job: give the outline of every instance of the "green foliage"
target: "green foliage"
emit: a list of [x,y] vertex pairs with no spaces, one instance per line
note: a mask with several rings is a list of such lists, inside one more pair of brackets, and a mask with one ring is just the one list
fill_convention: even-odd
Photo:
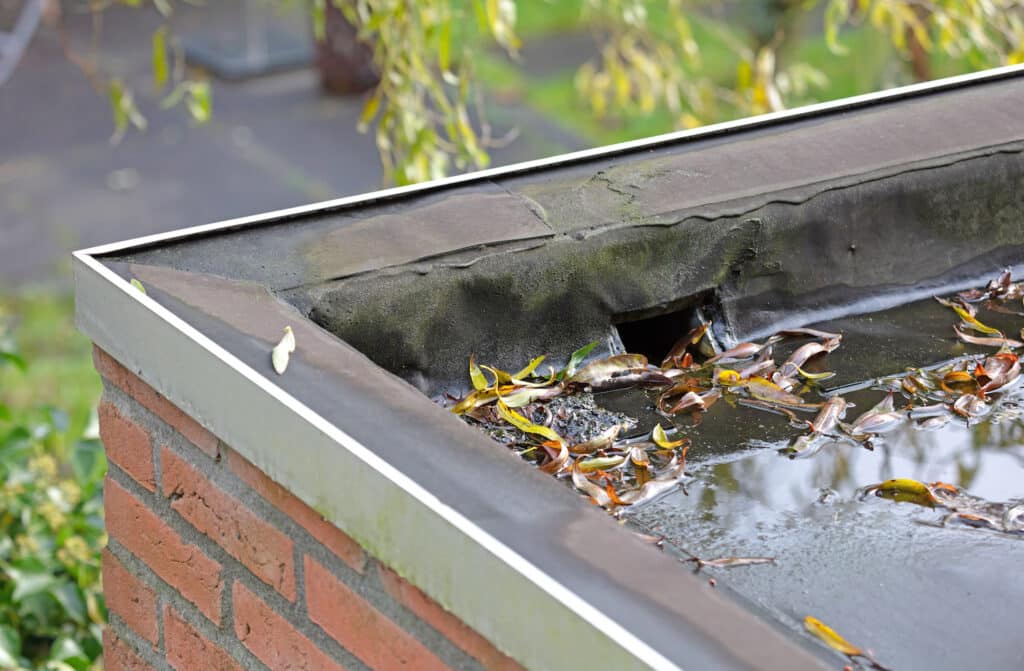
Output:
[[[337,7],[357,29],[359,38],[372,46],[381,81],[365,103],[358,127],[373,132],[387,178],[401,185],[436,178],[455,170],[488,165],[488,149],[504,141],[493,137],[481,101],[481,81],[498,90],[524,72],[518,65],[523,35],[586,28],[595,36],[598,56],[580,67],[567,82],[577,98],[570,105],[585,109],[590,120],[568,115],[565,124],[633,125],[638,132],[661,132],[773,111],[835,97],[832,76],[863,84],[857,72],[872,70],[878,55],[895,56],[904,74],[871,80],[846,94],[967,70],[1024,62],[1024,0],[776,0],[746,3],[728,23],[712,19],[722,3],[713,0],[301,0],[274,0],[278,6],[306,8],[317,39],[324,38],[328,2]],[[209,86],[181,78],[180,67],[170,67],[174,41],[164,26],[152,35],[153,88],[161,91],[171,79],[177,82],[165,103],[183,103],[197,124],[209,120],[211,113]],[[113,78],[109,85],[117,137],[145,123],[123,83]],[[511,78],[479,77],[480,70],[495,72],[488,46],[495,42],[511,59]],[[880,37],[873,49],[858,53],[850,45],[850,35],[862,40],[867,33]],[[810,34],[826,48],[809,52],[801,46]],[[151,3],[167,16],[172,10],[172,0]],[[143,0],[121,0],[121,5],[144,6]]]
[[[107,466],[98,437],[87,432],[77,440],[69,434],[71,422],[68,414],[49,404],[29,410],[19,402],[12,403],[5,387],[0,387],[0,476],[0,669],[31,668],[61,671],[101,668],[101,631],[107,617],[101,591],[99,551],[106,542],[102,513],[102,480]],[[32,370],[0,313],[0,380],[9,385]]]

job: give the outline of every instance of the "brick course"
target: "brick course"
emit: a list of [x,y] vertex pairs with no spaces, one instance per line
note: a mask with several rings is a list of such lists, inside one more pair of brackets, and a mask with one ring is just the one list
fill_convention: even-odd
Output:
[[240,641],[262,661],[272,669],[303,671],[344,671],[344,667],[332,660],[312,642],[245,586],[235,582],[233,593],[233,602],[235,614],[235,631]]
[[188,623],[182,615],[169,606],[165,606],[163,619],[167,662],[177,671],[190,671],[201,669],[208,671],[245,671],[243,667],[226,651],[218,647]]
[[386,592],[394,599],[430,625],[449,640],[479,662],[487,671],[524,671],[523,667],[509,657],[503,654],[482,636],[437,603],[416,587],[385,566],[378,564],[376,567],[379,581]]
[[397,671],[403,669],[415,669],[419,671],[442,671],[448,667],[422,644],[381,613],[317,562],[307,556],[305,560],[306,591],[310,618],[319,625],[331,636],[373,669],[383,671]]
[[162,519],[117,483],[108,478],[105,486],[104,504],[108,534],[144,562],[160,577],[195,605],[206,617],[218,624],[222,615],[220,605],[222,587],[221,566],[195,546],[188,544]]
[[[116,547],[103,553],[104,587],[109,611],[115,615],[103,638],[107,671],[187,670],[238,671],[245,670],[390,671],[404,670],[524,671],[483,637],[370,555],[354,540],[135,376],[98,348],[93,359],[109,384],[125,393],[108,392],[100,409],[101,433],[112,468],[105,485],[104,499],[108,532]],[[160,448],[154,462],[154,443]]]
[[159,640],[158,603],[156,593],[127,570],[109,550],[104,550],[102,556],[102,574],[105,603],[109,611],[117,615],[140,636],[155,645]]
[[102,402],[97,410],[100,421],[100,437],[104,444],[108,460],[115,464],[127,473],[137,482],[149,491],[156,491],[156,484],[151,441],[149,434],[145,430],[121,415],[117,408],[108,402]]
[[282,511],[314,537],[319,542],[358,573],[363,573],[368,559],[366,554],[360,545],[282,486],[272,480],[238,453],[226,448],[224,456],[232,472],[241,479],[272,505]]
[[197,529],[211,538],[248,568],[256,576],[279,591],[290,600],[295,599],[295,582],[292,541],[283,533],[259,518],[239,501],[218,488],[202,473],[165,446],[161,453],[163,495],[173,498],[171,506]]
[[104,654],[104,671],[155,671],[153,666],[146,662],[130,645],[120,638],[109,626],[104,632],[103,638]]

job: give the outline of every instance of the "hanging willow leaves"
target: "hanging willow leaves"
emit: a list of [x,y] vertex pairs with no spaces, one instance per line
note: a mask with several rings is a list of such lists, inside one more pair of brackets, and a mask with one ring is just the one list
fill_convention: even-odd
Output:
[[153,33],[151,40],[151,54],[153,77],[153,88],[155,92],[160,92],[168,83],[170,70],[168,57],[167,30],[166,26],[162,26]]

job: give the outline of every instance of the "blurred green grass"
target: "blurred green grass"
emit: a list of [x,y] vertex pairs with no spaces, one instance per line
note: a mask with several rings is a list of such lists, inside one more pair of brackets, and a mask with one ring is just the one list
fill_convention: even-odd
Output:
[[[0,401],[8,406],[14,416],[30,414],[41,406],[53,406],[67,413],[70,421],[68,435],[79,436],[87,423],[101,392],[101,384],[92,366],[90,342],[74,328],[74,303],[70,295],[43,288],[27,288],[0,295],[0,315],[9,321],[19,352],[29,364],[24,371],[12,366],[0,367]],[[57,445],[58,453],[64,453],[67,446]]]

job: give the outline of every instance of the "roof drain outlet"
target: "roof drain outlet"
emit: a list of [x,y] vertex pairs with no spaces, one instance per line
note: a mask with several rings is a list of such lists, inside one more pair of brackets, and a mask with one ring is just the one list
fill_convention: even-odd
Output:
[[611,341],[616,344],[621,344],[621,351],[645,355],[655,365],[659,365],[679,339],[701,324],[713,324],[704,341],[711,349],[708,354],[718,353],[722,349],[716,337],[723,325],[716,323],[716,316],[720,314],[713,290],[675,301],[668,306],[616,315],[613,319]]

